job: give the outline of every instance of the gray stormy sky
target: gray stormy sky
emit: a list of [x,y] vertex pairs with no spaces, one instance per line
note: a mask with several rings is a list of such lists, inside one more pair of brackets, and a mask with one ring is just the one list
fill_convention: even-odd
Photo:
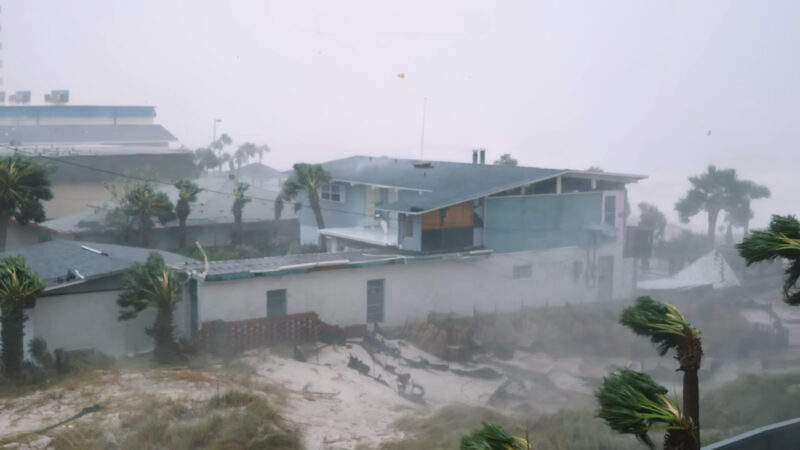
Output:
[[[486,147],[491,159],[509,152],[525,165],[585,169],[594,164],[610,171],[648,174],[649,179],[630,187],[632,201],[652,200],[676,221],[672,205],[688,187],[687,176],[702,172],[708,164],[736,168],[742,176],[770,186],[773,199],[755,202],[756,226],[766,225],[769,213],[800,213],[796,179],[800,112],[800,2],[794,1],[476,1],[470,0],[381,2],[370,0],[221,1],[217,0],[4,0],[0,17],[5,90],[31,89],[37,103],[49,89],[70,89],[73,104],[155,104],[160,121],[192,149],[211,141],[213,118],[224,120],[219,129],[239,141],[266,143],[274,149],[263,162],[284,170],[297,161],[317,162],[355,154],[418,157],[423,97],[428,98],[425,144],[425,158],[468,161],[473,147]],[[693,222],[700,229],[706,218],[698,216]]]

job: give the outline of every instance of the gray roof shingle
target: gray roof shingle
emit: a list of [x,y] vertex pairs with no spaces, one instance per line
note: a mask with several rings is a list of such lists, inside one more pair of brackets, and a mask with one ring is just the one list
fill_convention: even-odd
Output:
[[[197,261],[191,258],[173,253],[157,250],[108,244],[63,240],[52,240],[11,251],[0,253],[0,257],[12,255],[23,255],[30,267],[42,277],[48,287],[60,284],[58,279],[66,276],[69,270],[77,270],[85,279],[95,278],[120,272],[130,268],[134,263],[145,261],[150,252],[156,252],[161,254],[168,265],[175,265]],[[102,254],[83,248],[84,246],[98,251]]]

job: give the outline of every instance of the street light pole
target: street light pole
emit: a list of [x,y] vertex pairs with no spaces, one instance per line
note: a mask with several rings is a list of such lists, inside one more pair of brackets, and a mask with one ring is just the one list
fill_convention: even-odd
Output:
[[216,140],[216,132],[217,124],[222,122],[222,120],[220,119],[214,119],[213,126],[213,132],[212,145]]

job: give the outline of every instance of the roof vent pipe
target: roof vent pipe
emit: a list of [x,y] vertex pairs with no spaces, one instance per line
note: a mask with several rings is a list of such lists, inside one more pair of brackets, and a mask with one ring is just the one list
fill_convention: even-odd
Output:
[[480,164],[483,165],[485,164],[485,156],[486,150],[484,149],[480,149],[479,153],[480,155]]

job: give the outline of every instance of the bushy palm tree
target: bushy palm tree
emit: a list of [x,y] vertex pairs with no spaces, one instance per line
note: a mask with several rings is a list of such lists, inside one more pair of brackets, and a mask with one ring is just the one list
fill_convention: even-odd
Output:
[[529,441],[525,438],[511,435],[497,425],[487,423],[483,423],[481,427],[475,430],[468,435],[463,437],[460,442],[460,450],[532,450]]
[[218,156],[214,152],[211,148],[198,148],[194,153],[194,161],[197,166],[205,173],[210,169],[216,168],[220,165],[220,161]]
[[178,200],[175,207],[175,212],[179,222],[179,248],[184,250],[186,237],[186,222],[191,210],[191,204],[197,200],[197,195],[202,191],[197,184],[189,180],[180,180],[173,185],[178,191]]
[[793,216],[786,216],[774,215],[768,228],[764,230],[757,230],[743,240],[737,247],[741,256],[745,259],[748,266],[761,261],[769,261],[781,258],[787,260],[789,264],[785,270],[785,276],[783,285],[784,301],[789,304],[795,306],[800,305],[800,289],[797,284],[800,279],[800,222]]
[[699,436],[694,434],[691,420],[683,415],[678,407],[667,395],[667,389],[655,382],[649,375],[628,369],[621,369],[604,378],[602,385],[594,392],[599,405],[597,416],[605,421],[610,428],[620,433],[633,435],[652,449],[656,447],[649,435],[649,431],[666,430],[664,448],[668,450],[687,450],[699,448]]
[[[283,184],[278,198],[281,201],[291,201],[297,199],[301,192],[305,192],[307,196],[309,204],[315,216],[317,227],[320,231],[325,228],[324,219],[321,211],[320,200],[320,193],[323,186],[331,181],[331,176],[321,165],[317,164],[298,163],[293,166],[294,171],[291,177]],[[321,238],[320,242],[325,242]]]
[[162,256],[156,252],[151,252],[145,263],[135,263],[123,279],[123,291],[119,296],[117,302],[120,307],[119,320],[130,320],[135,318],[143,311],[147,309],[156,309],[155,323],[147,329],[147,334],[154,338],[154,359],[160,363],[168,363],[173,360],[176,355],[173,315],[176,304],[181,301],[181,283],[176,272],[167,268]]
[[120,210],[126,216],[135,219],[138,226],[140,237],[140,245],[143,247],[149,247],[149,231],[154,225],[153,218],[157,219],[159,223],[164,224],[175,218],[174,207],[165,193],[158,191],[149,183],[140,183],[135,185],[126,192],[121,200]]
[[234,242],[235,245],[239,245],[242,241],[243,227],[242,218],[244,206],[252,200],[244,195],[251,185],[244,182],[238,182],[234,188],[234,200],[232,208],[232,212],[234,216],[235,223]]
[[41,201],[53,199],[53,195],[51,190],[46,168],[32,159],[18,154],[0,157],[0,251],[5,251],[8,226],[13,217],[18,223],[23,224],[32,221],[38,223],[45,220],[45,213]]
[[675,306],[657,301],[649,297],[639,297],[633,306],[626,308],[622,313],[619,323],[633,330],[637,335],[648,336],[657,347],[660,355],[664,355],[671,350],[676,350],[676,358],[679,363],[679,370],[683,372],[683,409],[693,428],[693,433],[698,440],[697,448],[699,448],[700,424],[699,415],[699,384],[698,375],[703,353],[700,337],[700,332],[690,325]]
[[27,319],[24,309],[34,307],[37,296],[44,290],[44,281],[27,264],[25,258],[21,256],[9,256],[0,260],[0,315],[2,346],[2,358],[5,374],[11,377],[19,376],[21,370],[24,353],[23,341],[24,335],[24,324]]

